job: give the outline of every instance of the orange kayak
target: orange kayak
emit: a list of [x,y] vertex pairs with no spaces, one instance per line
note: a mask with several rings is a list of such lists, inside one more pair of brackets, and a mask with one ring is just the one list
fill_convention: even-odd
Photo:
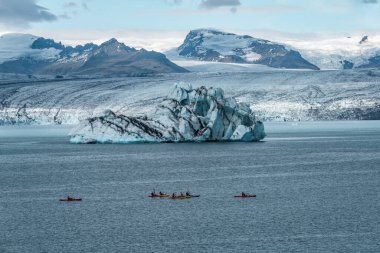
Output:
[[161,195],[150,195],[147,197],[154,198],[162,198],[169,197],[169,194],[163,194]]

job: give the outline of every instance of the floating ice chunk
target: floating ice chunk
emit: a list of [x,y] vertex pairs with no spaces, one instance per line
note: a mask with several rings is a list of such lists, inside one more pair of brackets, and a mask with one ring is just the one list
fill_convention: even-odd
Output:
[[104,111],[100,116],[87,119],[71,132],[71,143],[127,143],[150,142],[176,142],[199,141],[257,141],[262,140],[265,136],[264,127],[261,121],[256,121],[254,116],[248,105],[238,103],[232,98],[225,98],[223,89],[217,88],[211,88],[201,87],[194,89],[188,84],[181,83],[174,86],[167,98],[157,108],[155,112],[150,115],[139,117],[129,117],[121,114],[117,114],[109,110]]

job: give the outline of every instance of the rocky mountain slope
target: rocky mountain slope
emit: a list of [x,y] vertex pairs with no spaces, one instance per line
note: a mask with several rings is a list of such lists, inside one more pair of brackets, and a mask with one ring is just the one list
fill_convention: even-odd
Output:
[[166,58],[164,54],[152,51],[147,51],[143,49],[138,50],[127,46],[113,39],[103,43],[99,46],[91,43],[82,46],[80,45],[75,47],[65,46],[50,39],[40,38],[31,35],[13,34],[0,36],[0,55],[0,72],[7,73],[39,74],[56,75],[121,75],[138,76],[161,73],[187,72],[187,70],[176,65]]
[[300,53],[294,50],[290,49],[283,45],[266,40],[254,38],[247,35],[242,36],[231,33],[227,33],[215,30],[206,29],[190,30],[183,43],[177,50],[179,55],[187,58],[196,59],[203,61],[210,61],[234,63],[241,63],[260,64],[276,68],[299,69],[308,69],[317,70],[320,69],[303,58]]

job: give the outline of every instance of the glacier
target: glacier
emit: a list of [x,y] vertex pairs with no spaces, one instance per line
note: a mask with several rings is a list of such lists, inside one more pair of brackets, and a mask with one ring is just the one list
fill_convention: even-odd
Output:
[[265,136],[264,124],[261,121],[257,120],[248,104],[244,103],[239,103],[233,98],[225,98],[223,89],[203,86],[194,89],[190,84],[180,83],[175,85],[168,95],[156,108],[153,112],[147,115],[139,116],[127,116],[123,114],[118,114],[110,110],[106,110],[102,115],[86,119],[71,131],[70,136],[70,143],[130,143],[153,142],[189,142],[194,141],[198,142],[211,141],[242,141],[246,142],[263,140]]
[[0,74],[0,125],[36,124],[41,125],[57,124],[74,125],[85,119],[97,116],[109,109],[118,114],[137,116],[151,113],[165,98],[175,83],[183,82],[190,83],[195,87],[203,86],[207,87],[216,86],[223,89],[230,96],[241,102],[248,103],[259,119],[267,121],[351,120],[380,119],[380,70],[355,69],[354,70],[320,71],[297,71],[283,70],[256,72],[229,72],[166,74],[149,77],[105,77],[101,78],[87,77],[66,77],[61,79],[45,76],[36,76]]

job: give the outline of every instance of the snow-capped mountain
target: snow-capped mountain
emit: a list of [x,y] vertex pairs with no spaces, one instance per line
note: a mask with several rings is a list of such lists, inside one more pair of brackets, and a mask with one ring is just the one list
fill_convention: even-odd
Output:
[[52,47],[36,48],[31,48],[34,42],[40,38],[34,35],[26,34],[21,34],[14,33],[10,34],[0,35],[0,64],[6,61],[18,59],[18,58],[28,56],[35,59],[42,60],[56,59],[61,51],[56,48]]
[[162,73],[187,72],[187,70],[178,66],[167,59],[165,55],[152,51],[147,51],[143,49],[138,50],[127,46],[114,39],[105,42],[99,46],[91,43],[74,47],[69,46],[65,46],[50,39],[22,34],[8,34],[0,37],[0,72],[7,73],[40,74],[63,75],[69,74],[82,75],[142,75]]
[[185,57],[205,61],[237,63],[260,64],[276,68],[301,69],[308,69],[316,70],[320,69],[303,58],[299,52],[291,49],[283,45],[266,40],[254,38],[247,35],[239,35],[208,29],[200,29],[190,31],[183,43],[177,50],[179,55]]
[[338,69],[367,68],[371,68],[380,67],[380,36],[367,36],[369,35],[361,36],[357,35],[355,36],[338,37],[326,39],[318,39],[309,41],[289,40],[284,42],[289,46],[300,52],[304,58],[321,69],[327,70]]
[[[230,72],[239,71],[245,72],[250,71],[256,72],[261,69],[258,65],[278,68],[305,69],[313,69],[332,70],[362,68],[375,68],[380,67],[380,36],[376,35],[361,35],[325,38],[317,37],[308,40],[302,39],[280,39],[281,43],[275,43],[269,40],[259,39],[246,35],[238,35],[210,29],[197,29],[189,32],[182,45],[175,49],[166,51],[165,54],[175,63],[192,71],[203,72],[208,72],[208,68]],[[270,67],[265,71],[271,71]]]

